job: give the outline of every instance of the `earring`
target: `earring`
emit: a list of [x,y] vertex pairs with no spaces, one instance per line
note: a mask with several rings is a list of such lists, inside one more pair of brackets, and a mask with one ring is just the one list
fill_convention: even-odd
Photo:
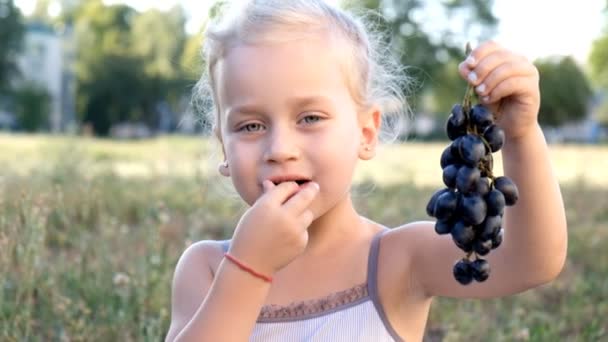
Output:
[[218,165],[218,172],[222,175],[228,177],[230,176],[228,165],[228,163],[226,160]]

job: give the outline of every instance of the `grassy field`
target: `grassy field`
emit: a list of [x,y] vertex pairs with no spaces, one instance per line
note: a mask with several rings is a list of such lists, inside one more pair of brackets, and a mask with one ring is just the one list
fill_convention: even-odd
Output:
[[[119,142],[80,138],[0,135],[0,328],[0,341],[161,341],[168,327],[171,276],[177,259],[186,246],[200,239],[227,238],[244,209],[226,182],[215,177],[215,147],[201,139],[170,137],[138,142]],[[425,340],[435,341],[608,341],[608,177],[608,146],[551,146],[551,153],[564,195],[569,223],[569,254],[566,267],[558,279],[550,284],[515,296],[493,300],[463,300],[439,299],[433,304]],[[376,161],[364,163],[356,176],[355,199],[361,213],[388,226],[425,218],[424,205],[441,180],[438,157],[445,144],[427,145],[410,141],[405,145],[383,147]]]

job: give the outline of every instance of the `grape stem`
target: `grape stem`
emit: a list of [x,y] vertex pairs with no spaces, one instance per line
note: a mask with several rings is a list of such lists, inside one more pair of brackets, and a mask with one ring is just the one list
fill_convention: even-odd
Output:
[[[486,147],[490,152],[491,150],[490,146],[487,141],[477,129],[470,119],[469,114],[472,107],[472,98],[474,93],[472,85],[468,83],[464,98],[462,104],[462,109],[464,113],[466,118],[467,123],[467,133],[476,135],[476,136],[480,137]],[[489,165],[493,165],[493,158],[491,152],[488,159],[480,161],[479,165],[479,169],[485,172],[492,181],[492,186],[495,178],[492,173],[492,167]],[[469,42],[467,42],[465,49],[466,56],[471,55],[472,49]]]
[[[473,87],[472,85],[468,83],[464,98],[463,100],[462,107],[467,118],[468,120],[468,114],[471,108],[471,99],[473,92]],[[467,42],[465,50],[465,55],[468,56],[472,51],[472,49],[469,42]]]

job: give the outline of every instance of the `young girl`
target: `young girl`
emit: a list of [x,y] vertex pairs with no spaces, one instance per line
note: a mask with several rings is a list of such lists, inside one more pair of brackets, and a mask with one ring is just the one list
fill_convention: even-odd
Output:
[[453,279],[452,266],[463,254],[449,237],[436,235],[433,222],[414,222],[390,229],[357,214],[350,197],[351,180],[358,161],[374,158],[384,109],[380,106],[399,96],[393,72],[379,62],[387,55],[374,50],[373,42],[358,19],[320,0],[246,1],[206,32],[206,51],[208,79],[215,111],[212,116],[225,161],[219,167],[219,172],[230,179],[249,208],[241,218],[230,241],[201,241],[190,246],[179,260],[174,276],[171,325],[166,340],[176,341],[422,341],[432,299],[437,296],[465,298],[492,298],[514,294],[550,281],[558,275],[565,261],[567,240],[565,214],[558,184],[551,168],[547,146],[537,120],[539,105],[539,75],[532,63],[492,42],[479,45],[459,67],[459,74],[473,86],[484,103],[497,115],[507,137],[502,151],[504,174],[514,180],[520,190],[518,203],[505,211],[503,244],[487,256],[493,272],[487,281],[464,286]]

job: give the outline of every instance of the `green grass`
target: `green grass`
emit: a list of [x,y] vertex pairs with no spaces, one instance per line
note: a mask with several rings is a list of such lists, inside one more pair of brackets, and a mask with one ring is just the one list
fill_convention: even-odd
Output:
[[[0,135],[0,192],[0,341],[160,341],[165,335],[169,322],[170,283],[176,260],[188,244],[201,239],[228,237],[244,208],[223,180],[219,183],[213,172],[217,158],[207,157],[213,148],[201,139],[168,137],[138,142],[120,142],[62,137]],[[427,328],[427,341],[599,341],[608,339],[608,189],[605,171],[608,167],[608,147],[570,146],[552,146],[551,151],[565,199],[569,224],[569,255],[565,269],[556,281],[519,295],[493,300],[463,300],[439,299],[433,304]],[[440,181],[438,158],[444,144],[427,145],[411,142],[405,145],[385,147],[375,162],[363,163],[357,175],[356,202],[360,212],[375,220],[390,226],[425,218],[424,207],[426,200]]]

